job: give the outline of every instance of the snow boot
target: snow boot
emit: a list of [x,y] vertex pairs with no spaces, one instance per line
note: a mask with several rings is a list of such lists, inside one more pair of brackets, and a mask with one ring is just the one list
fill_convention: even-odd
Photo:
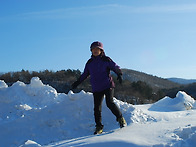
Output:
[[117,118],[117,122],[119,123],[121,129],[122,128],[124,127],[127,126],[127,124],[124,118],[125,117],[119,117],[121,118]]
[[96,125],[96,126],[95,130],[94,135],[97,134],[101,134],[103,131],[103,125],[99,126]]

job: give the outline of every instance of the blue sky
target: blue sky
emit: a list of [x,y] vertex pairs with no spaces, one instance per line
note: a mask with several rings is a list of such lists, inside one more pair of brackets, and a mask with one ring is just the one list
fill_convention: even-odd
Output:
[[97,40],[103,43],[106,54],[112,58],[122,68],[126,68],[144,72],[153,75],[164,78],[173,77],[192,79],[196,79],[196,60],[195,56],[196,50],[196,18],[196,1],[194,0],[109,0],[5,0],[0,0],[0,49],[1,53],[0,64],[0,72],[19,71],[23,69],[31,71],[38,71],[47,69],[52,71],[67,69],[80,69],[82,72],[86,62],[90,58],[91,54],[89,47],[92,42]]

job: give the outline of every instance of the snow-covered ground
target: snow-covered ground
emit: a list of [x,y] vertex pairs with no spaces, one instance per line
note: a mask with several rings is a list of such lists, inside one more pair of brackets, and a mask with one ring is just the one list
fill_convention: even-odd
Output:
[[121,129],[120,130],[115,118],[106,106],[105,102],[103,102],[102,119],[104,126],[104,133],[99,135],[92,135],[94,131],[93,101],[93,97],[92,93],[82,91],[79,93],[73,93],[71,90],[67,95],[63,93],[58,93],[55,89],[48,85],[44,85],[38,77],[33,77],[30,84],[25,84],[21,82],[17,82],[10,87],[8,87],[4,81],[0,80],[0,147],[13,147],[40,146],[53,147],[76,146],[110,146],[114,147],[123,146],[131,146],[135,147],[148,146],[162,147],[164,146],[185,147],[196,146],[196,101],[184,92],[179,91],[174,99],[166,97],[153,104],[141,105],[131,105],[115,99],[115,103],[119,106],[128,124],[128,126]]

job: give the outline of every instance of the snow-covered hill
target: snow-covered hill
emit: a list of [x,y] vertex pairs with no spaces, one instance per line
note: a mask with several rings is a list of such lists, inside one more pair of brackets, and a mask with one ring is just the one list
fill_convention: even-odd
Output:
[[189,79],[175,78],[167,78],[168,80],[179,84],[183,84],[186,85],[191,84],[196,82],[196,79]]
[[184,92],[179,91],[175,98],[173,99],[166,97],[153,104],[143,105],[131,105],[115,99],[115,103],[119,106],[128,124],[127,127],[120,129],[116,122],[115,118],[106,106],[105,102],[103,102],[103,115],[104,133],[100,135],[92,135],[94,130],[93,105],[93,97],[92,93],[82,91],[79,93],[73,93],[71,90],[67,95],[63,93],[57,93],[55,89],[48,85],[44,85],[38,77],[33,77],[30,84],[25,84],[21,82],[16,82],[10,87],[3,81],[0,80],[0,146],[4,147],[45,146],[51,147],[76,146],[133,146],[137,147],[142,146],[190,146],[196,146],[196,101]]

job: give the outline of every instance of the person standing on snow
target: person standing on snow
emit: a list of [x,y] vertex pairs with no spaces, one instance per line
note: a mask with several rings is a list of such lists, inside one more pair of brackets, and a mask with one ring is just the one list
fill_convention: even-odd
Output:
[[96,128],[94,134],[99,134],[103,132],[103,127],[101,114],[102,108],[102,102],[105,94],[106,101],[106,105],[116,117],[116,120],[119,122],[120,128],[126,126],[126,122],[119,109],[113,100],[114,88],[114,82],[110,74],[110,70],[114,71],[117,74],[119,82],[122,83],[122,73],[119,66],[114,62],[113,63],[112,59],[106,56],[105,55],[102,42],[96,41],[91,44],[90,49],[92,53],[92,55],[90,59],[86,63],[84,71],[78,80],[72,84],[72,89],[74,89],[81,83],[89,76],[90,76],[90,81],[92,86],[92,90],[94,98],[94,115],[96,126]]

